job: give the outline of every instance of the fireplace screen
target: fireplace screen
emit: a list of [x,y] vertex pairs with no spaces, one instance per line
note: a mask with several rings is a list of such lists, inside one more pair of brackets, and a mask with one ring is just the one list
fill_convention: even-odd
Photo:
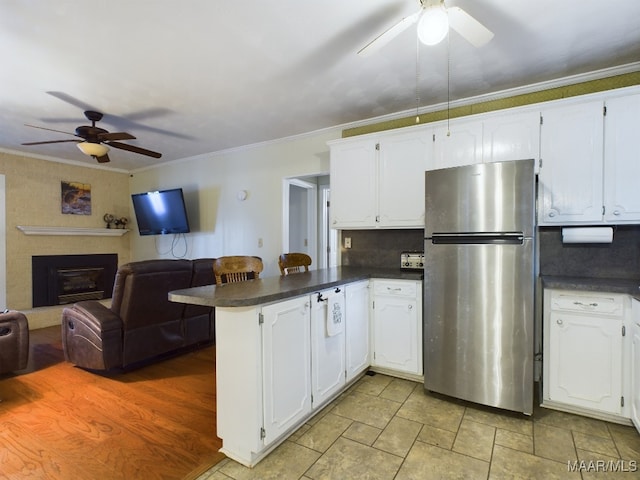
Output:
[[37,256],[32,257],[33,290],[33,306],[63,305],[84,300],[111,298],[117,265],[117,254],[92,254],[90,255],[71,255]]
[[65,304],[83,300],[104,298],[104,268],[80,268],[76,269],[57,269],[58,285],[58,304]]

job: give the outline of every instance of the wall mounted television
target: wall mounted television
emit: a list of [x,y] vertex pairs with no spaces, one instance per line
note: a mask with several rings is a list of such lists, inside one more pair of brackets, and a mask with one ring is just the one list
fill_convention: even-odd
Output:
[[190,229],[182,188],[157,191],[151,191],[142,193],[132,194],[133,205],[140,235],[155,235],[189,233]]

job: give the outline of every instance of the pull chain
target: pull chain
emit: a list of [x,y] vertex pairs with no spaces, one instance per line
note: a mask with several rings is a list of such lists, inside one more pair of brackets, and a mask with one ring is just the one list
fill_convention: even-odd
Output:
[[419,88],[420,73],[419,70],[419,60],[420,42],[416,34],[416,83],[415,88],[416,110],[416,116],[415,123],[418,124],[420,123],[419,110],[420,99]]
[[450,126],[450,36],[447,32],[447,136],[451,136],[449,124]]

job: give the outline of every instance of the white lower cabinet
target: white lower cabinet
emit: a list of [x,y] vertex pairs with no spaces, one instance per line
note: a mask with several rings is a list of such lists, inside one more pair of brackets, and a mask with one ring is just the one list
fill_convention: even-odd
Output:
[[245,307],[216,307],[216,336],[217,434],[222,440],[221,452],[242,464],[250,467],[256,464],[291,433],[367,369],[370,365],[369,344],[369,280],[342,285],[319,292],[268,304]]
[[405,280],[376,280],[373,283],[372,322],[373,352],[372,365],[405,373],[417,375],[422,375],[422,305],[421,282]]
[[311,295],[311,359],[312,405],[314,409],[323,405],[345,386],[345,354],[345,327],[346,323],[344,287],[325,290]]
[[345,299],[346,315],[348,319],[346,326],[346,381],[349,382],[355,378],[369,367],[371,363],[370,346],[369,307],[369,281],[367,280],[345,285]]
[[631,419],[637,429],[640,431],[640,300],[632,299],[632,331],[631,354]]
[[625,404],[625,390],[628,366],[627,327],[628,295],[591,292],[580,292],[546,289],[544,293],[545,364],[544,369],[544,403],[557,407],[565,406],[570,410],[587,413],[611,415],[629,419],[628,408]]
[[300,297],[262,307],[262,311],[263,391],[264,429],[262,434],[265,444],[269,444],[303,419],[311,411],[310,370],[311,347],[310,336],[310,313],[308,297]]

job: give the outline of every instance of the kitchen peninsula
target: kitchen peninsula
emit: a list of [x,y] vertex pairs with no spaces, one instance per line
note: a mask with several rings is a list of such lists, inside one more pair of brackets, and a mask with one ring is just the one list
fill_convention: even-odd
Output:
[[[356,267],[336,267],[284,276],[270,277],[217,286],[213,285],[169,292],[170,301],[216,307],[216,344],[217,434],[223,441],[222,453],[249,467],[254,466],[292,433],[367,371],[371,367],[406,378],[419,378],[422,373],[421,271]],[[370,295],[381,306],[373,311]]]

